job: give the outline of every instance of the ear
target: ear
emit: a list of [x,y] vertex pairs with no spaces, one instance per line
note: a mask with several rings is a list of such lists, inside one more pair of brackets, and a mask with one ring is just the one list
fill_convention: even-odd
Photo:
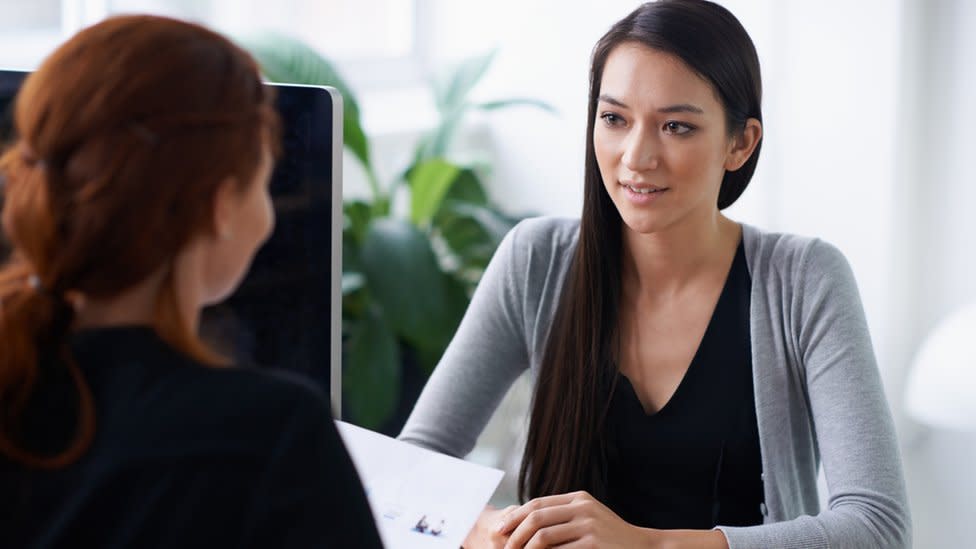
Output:
[[730,143],[730,147],[726,158],[725,167],[726,171],[735,171],[742,167],[751,156],[762,137],[762,124],[756,118],[749,118],[746,122],[745,126],[742,131],[734,135]]
[[226,177],[218,186],[213,198],[213,233],[215,237],[226,240],[233,237],[232,231],[233,225],[233,215],[237,209],[239,198],[236,178],[232,177]]

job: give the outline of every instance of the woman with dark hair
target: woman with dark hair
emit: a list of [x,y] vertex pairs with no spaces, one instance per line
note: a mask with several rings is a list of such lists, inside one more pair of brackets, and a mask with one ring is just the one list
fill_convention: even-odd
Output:
[[134,16],[109,19],[82,31],[56,50],[24,83],[13,110],[17,139],[0,159],[4,185],[3,230],[13,252],[0,271],[0,492],[0,539],[5,547],[376,547],[381,545],[361,485],[335,428],[326,397],[313,386],[269,372],[234,368],[204,345],[196,336],[201,307],[219,302],[234,290],[274,225],[268,186],[278,142],[279,115],[251,56],[221,36],[197,25],[159,17]]
[[[465,455],[509,386],[527,367],[534,373],[535,389],[519,485],[523,506],[484,512],[465,547],[908,547],[911,525],[894,431],[852,272],[839,250],[820,240],[767,232],[730,220],[721,212],[741,195],[754,172],[762,140],[761,85],[758,56],[746,31],[728,10],[704,0],[665,0],[643,5],[612,27],[594,48],[590,84],[583,210],[581,220],[541,218],[524,221],[511,231],[497,251],[452,342],[423,393],[400,438],[452,455]],[[817,476],[822,462],[829,485],[828,507],[819,510]]]

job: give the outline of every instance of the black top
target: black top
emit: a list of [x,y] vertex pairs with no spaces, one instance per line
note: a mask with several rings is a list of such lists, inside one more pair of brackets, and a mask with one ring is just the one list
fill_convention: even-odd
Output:
[[73,339],[74,355],[92,390],[96,409],[96,433],[91,449],[76,463],[59,471],[29,471],[0,457],[0,546],[21,548],[86,547],[381,547],[380,541],[359,478],[335,428],[326,398],[315,386],[278,373],[250,369],[205,367],[178,353],[145,327],[121,327],[82,332]]
[[607,476],[608,506],[625,520],[639,526],[666,529],[710,529],[717,525],[742,526],[762,524],[761,505],[764,499],[760,450],[753,389],[749,314],[751,282],[743,247],[740,243],[719,299],[699,347],[685,375],[670,400],[656,414],[646,414],[629,380],[620,373],[610,401],[607,436]]

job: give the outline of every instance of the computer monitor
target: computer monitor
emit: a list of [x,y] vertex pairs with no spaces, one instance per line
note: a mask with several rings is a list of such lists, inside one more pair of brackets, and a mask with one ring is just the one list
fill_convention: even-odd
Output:
[[[298,372],[314,380],[330,395],[336,418],[341,413],[341,333],[342,133],[342,98],[334,88],[311,86],[267,84],[275,89],[278,109],[283,123],[283,154],[275,169],[270,187],[276,216],[275,232],[257,254],[249,272],[236,292],[221,304],[204,310],[201,321],[201,334],[204,340],[240,365],[283,369]],[[17,92],[28,72],[0,70],[0,143],[9,143],[12,137],[11,110]]]

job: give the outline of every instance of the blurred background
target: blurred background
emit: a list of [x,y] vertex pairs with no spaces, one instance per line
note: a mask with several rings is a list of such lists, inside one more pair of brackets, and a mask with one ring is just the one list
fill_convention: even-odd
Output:
[[[756,177],[741,200],[727,212],[732,218],[771,230],[818,236],[837,245],[850,260],[859,284],[887,392],[899,433],[918,547],[958,547],[971,545],[971,521],[976,518],[976,416],[976,364],[969,340],[976,340],[976,325],[963,324],[941,362],[921,359],[918,351],[945,318],[976,301],[976,163],[976,2],[965,0],[721,0],[745,25],[759,50],[764,80],[765,141]],[[370,141],[376,180],[389,181],[408,165],[420,139],[438,122],[438,103],[429,81],[444,68],[495,50],[496,56],[471,91],[472,102],[504,97],[533,98],[552,108],[515,104],[503,110],[477,110],[465,117],[449,147],[451,156],[476,163],[491,201],[512,216],[535,214],[578,216],[580,210],[589,50],[606,29],[638,4],[632,1],[506,0],[487,2],[429,0],[0,0],[0,67],[32,69],[67,35],[112,13],[153,12],[199,21],[238,37],[271,30],[298,39],[332,62],[358,99],[362,127]],[[520,455],[517,439],[524,430],[529,393],[523,379],[506,399],[471,458],[514,471]],[[344,192],[349,201],[369,196],[368,174],[355,158],[346,158]],[[511,497],[511,477],[495,497],[500,503]]]

